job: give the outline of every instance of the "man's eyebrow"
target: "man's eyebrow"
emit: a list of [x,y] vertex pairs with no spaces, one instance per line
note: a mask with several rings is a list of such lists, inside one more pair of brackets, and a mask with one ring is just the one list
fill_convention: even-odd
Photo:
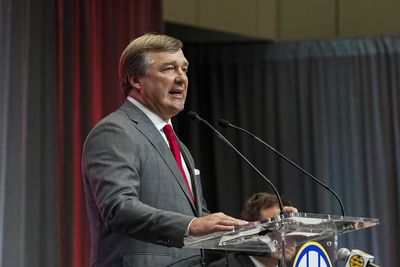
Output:
[[[176,61],[168,61],[170,62],[166,62],[162,64],[162,66],[171,65],[176,65],[179,63]],[[186,61],[182,64],[185,66],[189,66],[189,62],[187,61]]]

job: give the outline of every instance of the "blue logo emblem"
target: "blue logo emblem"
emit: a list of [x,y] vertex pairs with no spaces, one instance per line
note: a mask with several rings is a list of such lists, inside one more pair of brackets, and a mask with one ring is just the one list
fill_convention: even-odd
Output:
[[303,245],[300,249],[297,254],[294,262],[293,267],[332,267],[332,265],[329,257],[326,251],[325,250],[319,243],[315,242],[307,242],[307,243]]

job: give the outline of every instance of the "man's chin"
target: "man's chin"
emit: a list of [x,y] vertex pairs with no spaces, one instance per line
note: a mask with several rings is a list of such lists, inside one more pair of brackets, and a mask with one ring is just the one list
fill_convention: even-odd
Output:
[[177,105],[173,107],[173,111],[175,114],[175,115],[181,112],[181,110],[182,112],[184,108],[184,104],[180,104],[182,105]]
[[175,107],[175,106],[169,110],[168,113],[168,117],[171,118],[175,116],[181,112],[184,108],[184,106]]

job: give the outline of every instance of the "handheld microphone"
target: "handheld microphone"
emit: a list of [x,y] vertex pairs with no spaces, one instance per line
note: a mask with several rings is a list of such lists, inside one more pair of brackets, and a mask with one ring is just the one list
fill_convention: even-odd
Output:
[[271,181],[258,170],[241,152],[236,149],[236,147],[231,144],[221,133],[205,120],[200,117],[197,113],[193,111],[189,111],[187,114],[190,119],[204,123],[207,126],[215,133],[216,133],[219,138],[226,144],[231,148],[249,165],[268,183],[273,190],[278,200],[280,209],[281,210],[281,214],[284,213],[283,208],[283,206],[281,198],[277,190]]
[[302,168],[271,146],[258,137],[246,130],[235,125],[234,125],[228,121],[223,119],[220,119],[218,123],[222,127],[226,128],[230,127],[236,129],[249,135],[264,145],[286,161],[306,175],[308,177],[322,186],[326,189],[333,194],[338,201],[341,208],[342,214],[344,216],[346,216],[346,214],[344,206],[340,198],[331,188],[315,177]]
[[373,263],[374,257],[374,256],[368,254],[362,251],[357,249],[353,249],[351,252],[346,248],[341,248],[337,251],[337,255],[336,257],[338,261],[342,261],[346,262],[346,267],[379,267],[379,265]]

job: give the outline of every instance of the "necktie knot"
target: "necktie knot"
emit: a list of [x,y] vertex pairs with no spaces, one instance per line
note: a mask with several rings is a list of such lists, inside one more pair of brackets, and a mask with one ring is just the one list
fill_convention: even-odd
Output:
[[163,129],[164,132],[166,136],[168,141],[171,139],[176,139],[171,125],[170,124],[166,124]]

